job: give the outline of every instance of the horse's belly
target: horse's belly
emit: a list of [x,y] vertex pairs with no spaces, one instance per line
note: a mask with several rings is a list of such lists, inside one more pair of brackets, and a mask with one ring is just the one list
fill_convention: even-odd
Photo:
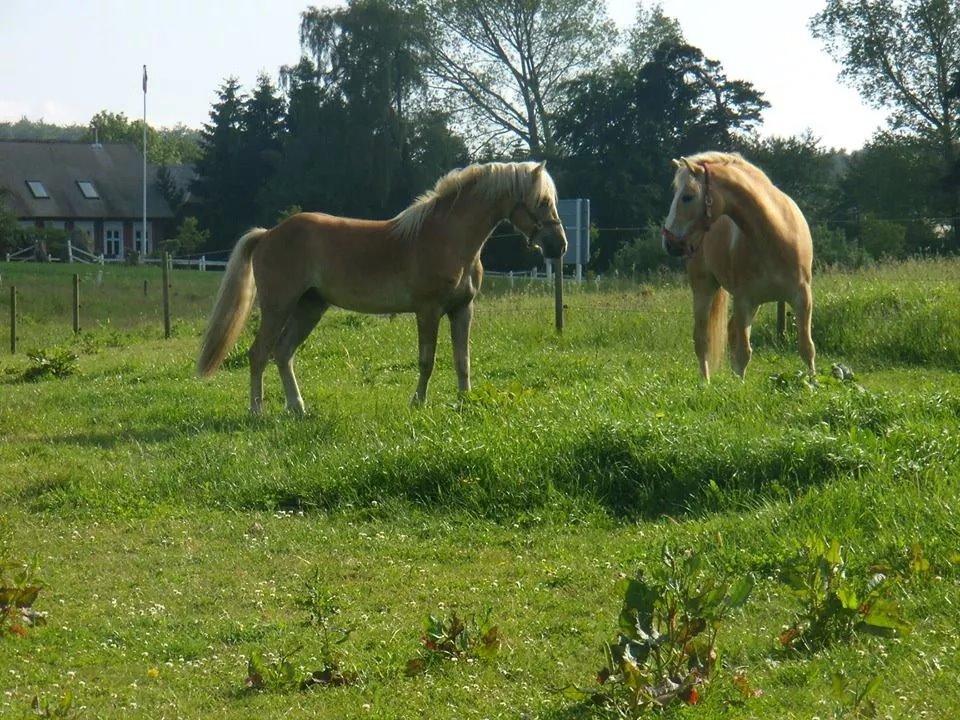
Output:
[[394,313],[409,312],[414,309],[411,295],[405,283],[387,280],[372,282],[362,279],[351,281],[345,277],[335,280],[325,282],[321,279],[317,284],[317,290],[325,300],[333,305],[345,309],[365,313]]

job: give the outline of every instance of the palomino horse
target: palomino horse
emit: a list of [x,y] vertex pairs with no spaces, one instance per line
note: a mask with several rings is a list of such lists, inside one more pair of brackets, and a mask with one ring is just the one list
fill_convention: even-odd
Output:
[[444,314],[450,319],[454,358],[460,392],[470,390],[469,336],[475,297],[482,281],[481,249],[494,228],[506,218],[533,243],[538,243],[547,257],[562,257],[568,243],[556,209],[556,188],[543,162],[477,164],[450,173],[399,215],[388,221],[357,220],[316,213],[298,213],[270,230],[252,229],[239,239],[230,257],[200,351],[197,368],[200,376],[210,376],[220,365],[241,332],[257,295],[261,311],[260,327],[250,350],[250,410],[257,415],[262,410],[263,372],[272,354],[278,366],[289,410],[302,414],[304,405],[293,370],[294,354],[330,306],[366,313],[416,313],[419,341],[419,380],[412,403],[424,403],[434,362],[439,323]]
[[[813,302],[811,286],[812,243],[809,228],[802,213],[792,199],[776,187],[762,171],[735,153],[706,152],[674,162],[677,168],[673,184],[676,192],[663,231],[663,245],[668,254],[685,257],[694,299],[694,341],[702,376],[707,380],[723,358],[725,339],[732,345],[732,367],[743,378],[751,357],[750,330],[757,308],[763,302],[786,301],[794,307],[799,337],[799,351],[811,374],[815,373],[815,348],[810,334]],[[733,297],[733,312],[725,338],[723,326],[727,317],[727,292]]]

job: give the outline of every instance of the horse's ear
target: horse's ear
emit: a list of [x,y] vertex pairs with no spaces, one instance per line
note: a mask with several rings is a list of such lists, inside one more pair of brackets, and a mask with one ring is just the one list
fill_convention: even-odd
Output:
[[534,176],[538,176],[545,170],[546,166],[546,160],[543,160],[537,164],[533,171]]
[[695,168],[686,157],[681,157],[681,161],[691,174],[696,174],[696,170]]
[[683,162],[680,161],[682,160],[676,159],[672,159],[672,161],[671,161],[675,168],[679,169],[684,166]]

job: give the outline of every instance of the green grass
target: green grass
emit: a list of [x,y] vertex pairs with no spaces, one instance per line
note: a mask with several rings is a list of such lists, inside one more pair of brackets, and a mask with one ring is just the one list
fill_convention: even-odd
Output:
[[[0,717],[23,715],[34,693],[50,698],[70,688],[88,717],[590,717],[590,711],[555,692],[569,683],[587,687],[602,662],[601,644],[616,634],[617,577],[657,560],[663,543],[700,548],[717,572],[754,572],[760,580],[754,595],[721,640],[725,670],[699,706],[678,711],[685,718],[831,718],[830,673],[841,668],[854,677],[883,676],[876,701],[890,717],[950,717],[960,709],[955,631],[960,574],[948,560],[960,547],[960,528],[953,512],[960,497],[960,262],[931,260],[816,278],[814,328],[823,378],[815,390],[800,381],[797,352],[775,342],[773,307],[763,308],[754,329],[755,356],[745,383],[723,373],[708,387],[699,382],[692,350],[690,293],[679,279],[567,287],[567,329],[561,338],[552,332],[552,302],[543,283],[488,281],[480,298],[472,343],[475,391],[457,399],[448,340],[441,342],[428,406],[414,411],[406,406],[417,377],[414,322],[332,311],[298,355],[298,373],[309,415],[300,421],[285,415],[275,369],[268,370],[266,417],[247,417],[247,363],[239,351],[210,383],[192,378],[194,353],[219,275],[182,271],[173,273],[174,338],[162,339],[159,269],[114,267],[82,268],[83,334],[74,339],[70,327],[70,275],[78,266],[0,265],[0,332],[6,345],[10,283],[19,287],[22,349],[71,349],[80,355],[78,376],[22,383],[27,357],[0,355],[0,556],[39,559],[47,585],[37,606],[49,612],[49,626],[0,642]],[[809,533],[839,537],[858,573],[921,540],[938,574],[912,582],[902,600],[916,630],[902,640],[859,640],[810,656],[783,656],[774,639],[797,609],[774,577]],[[305,580],[316,572],[339,595],[343,622],[357,626],[343,650],[364,679],[358,687],[251,694],[243,689],[248,653],[302,646],[296,660],[309,670],[321,644],[297,605]],[[493,663],[454,664],[419,678],[403,677],[403,664],[417,652],[422,620],[430,612],[480,613],[489,606],[507,641]],[[736,705],[727,680],[734,667],[745,667],[764,696]],[[854,368],[858,384],[835,382],[826,373],[834,361]]]

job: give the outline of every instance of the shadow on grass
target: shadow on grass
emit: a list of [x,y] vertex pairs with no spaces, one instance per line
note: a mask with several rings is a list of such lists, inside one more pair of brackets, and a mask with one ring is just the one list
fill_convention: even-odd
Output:
[[859,473],[869,467],[863,448],[814,431],[792,431],[768,438],[730,439],[711,437],[698,441],[686,430],[675,428],[628,430],[612,426],[601,426],[579,434],[558,448],[543,448],[542,458],[552,458],[539,463],[528,457],[513,457],[499,448],[446,445],[439,443],[388,449],[362,459],[326,481],[304,476],[246,487],[237,502],[245,509],[292,509],[308,511],[334,511],[410,505],[429,511],[453,511],[495,520],[512,520],[534,511],[574,509],[597,511],[624,520],[727,511],[755,505],[761,499],[785,499],[844,474]]
[[839,443],[836,439],[813,432],[792,432],[774,437],[734,440],[711,437],[698,438],[685,431],[669,427],[628,432],[618,427],[597,427],[558,462],[552,481],[557,489],[567,494],[589,497],[616,517],[627,518],[723,511],[764,499],[783,499],[809,487],[824,483],[842,474],[860,472],[868,467],[863,453],[858,447]]
[[[362,511],[408,507],[506,521],[548,510],[598,512],[624,520],[732,511],[756,505],[759,501],[787,499],[844,474],[858,473],[870,467],[867,450],[850,439],[839,439],[816,429],[785,429],[765,437],[739,437],[735,432],[698,432],[698,428],[653,421],[633,427],[603,423],[560,436],[540,447],[452,440],[447,436],[380,448],[364,454],[347,446],[328,458],[306,452],[315,444],[336,442],[343,420],[333,415],[291,426],[279,418],[255,419],[239,416],[202,418],[176,426],[153,426],[112,433],[105,431],[68,435],[52,440],[57,444],[107,449],[136,443],[161,445],[170,440],[174,455],[160,473],[149,471],[137,480],[135,495],[126,475],[101,479],[94,468],[80,468],[68,478],[35,481],[21,491],[21,497],[30,507],[102,505],[107,507],[167,502],[245,510]],[[242,437],[249,432],[250,440],[240,453],[230,434]],[[196,435],[200,445],[185,447],[182,439]]]

